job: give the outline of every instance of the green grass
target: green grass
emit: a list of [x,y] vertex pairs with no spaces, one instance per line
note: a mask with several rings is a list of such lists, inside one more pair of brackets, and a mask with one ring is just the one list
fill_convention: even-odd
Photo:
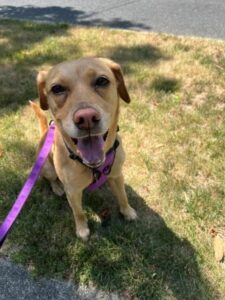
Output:
[[[92,194],[84,193],[84,206],[88,217],[91,234],[90,240],[85,244],[76,238],[73,217],[66,198],[53,195],[47,182],[40,179],[0,253],[27,267],[33,275],[73,280],[77,284],[93,284],[101,290],[117,292],[131,299],[225,299],[224,269],[215,262],[211,238],[208,232],[211,226],[224,225],[225,207],[224,203],[225,191],[225,97],[224,64],[225,42],[179,37],[150,33],[136,33],[100,28],[86,28],[7,21],[0,21],[0,77],[1,81],[0,104],[0,221],[4,218],[16,197],[34,161],[39,135],[36,120],[28,105],[28,100],[37,97],[35,77],[38,71],[66,59],[75,59],[82,56],[93,55],[109,57],[116,60],[122,65],[132,100],[130,105],[122,104],[120,126],[127,155],[124,171],[127,192],[131,203],[137,210],[140,219],[129,224],[120,217],[116,202],[107,187]],[[103,208],[109,208],[111,217],[101,222],[99,217]]]

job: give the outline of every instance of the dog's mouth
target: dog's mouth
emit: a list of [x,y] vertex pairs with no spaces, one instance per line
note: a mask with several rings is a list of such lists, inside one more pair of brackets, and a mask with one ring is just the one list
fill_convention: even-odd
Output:
[[94,168],[98,167],[103,164],[105,159],[104,146],[105,134],[103,135],[92,136],[90,135],[88,136],[83,138],[73,139],[73,141],[76,145],[77,149],[77,153],[81,158],[84,164],[92,168]]

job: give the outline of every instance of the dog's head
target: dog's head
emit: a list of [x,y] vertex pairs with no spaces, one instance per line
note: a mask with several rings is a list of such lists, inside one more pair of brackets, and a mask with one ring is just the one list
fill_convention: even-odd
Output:
[[76,150],[86,164],[93,167],[100,165],[104,160],[104,136],[111,130],[116,128],[119,110],[119,97],[129,104],[130,98],[126,88],[120,66],[116,63],[108,59],[100,58],[84,58],[74,61],[67,61],[55,66],[47,72],[41,71],[38,75],[37,82],[41,108],[45,110],[49,109],[53,115],[58,126],[64,136],[76,145]]

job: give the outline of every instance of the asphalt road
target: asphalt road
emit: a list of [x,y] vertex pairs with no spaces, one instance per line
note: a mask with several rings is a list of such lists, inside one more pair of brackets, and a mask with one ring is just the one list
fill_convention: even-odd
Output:
[[71,282],[61,281],[54,279],[48,279],[42,278],[35,281],[28,272],[21,266],[16,265],[12,263],[5,259],[0,258],[0,300],[125,300],[123,297],[119,297],[116,293],[107,294],[93,287],[76,286]]
[[26,19],[38,21],[57,22],[64,22],[81,25],[90,26],[104,26],[118,28],[170,33],[178,35],[182,35],[208,37],[219,39],[225,39],[225,0],[141,0],[137,1],[131,0],[112,0],[108,1],[98,0],[44,0],[35,1],[23,0],[0,0],[0,18],[7,18]]

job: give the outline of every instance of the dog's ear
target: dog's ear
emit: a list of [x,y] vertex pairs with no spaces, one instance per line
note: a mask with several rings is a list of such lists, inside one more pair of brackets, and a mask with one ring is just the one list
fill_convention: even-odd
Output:
[[40,71],[37,76],[37,86],[39,95],[40,107],[44,110],[48,110],[49,106],[48,106],[46,93],[45,88],[47,73],[49,72],[45,71]]
[[118,87],[118,93],[121,98],[126,102],[128,103],[131,101],[125,83],[122,70],[120,66],[120,65],[109,59],[103,58],[100,59],[109,66],[113,73],[117,81]]

